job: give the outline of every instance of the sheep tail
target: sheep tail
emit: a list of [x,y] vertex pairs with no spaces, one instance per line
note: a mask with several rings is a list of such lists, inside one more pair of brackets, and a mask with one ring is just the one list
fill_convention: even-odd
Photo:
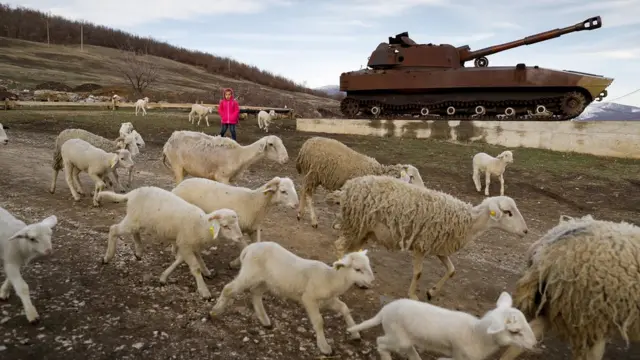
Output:
[[347,331],[352,333],[357,332],[371,328],[380,325],[382,321],[382,316],[380,310],[374,317],[354,326],[351,327],[347,329]]
[[98,203],[104,199],[106,199],[111,202],[119,203],[123,202],[127,202],[129,193],[125,194],[118,194],[112,191],[102,191],[98,193],[97,198]]
[[325,197],[325,201],[330,205],[340,205],[341,201],[341,197],[343,193],[343,190],[337,190],[327,194]]

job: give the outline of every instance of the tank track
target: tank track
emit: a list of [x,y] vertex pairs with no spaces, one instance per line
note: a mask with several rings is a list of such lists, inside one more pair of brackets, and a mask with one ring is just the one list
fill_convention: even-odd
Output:
[[[521,120],[532,121],[567,121],[580,115],[588,104],[584,95],[576,90],[564,94],[527,100],[468,101],[442,101],[425,104],[410,104],[396,105],[384,103],[378,100],[362,100],[347,96],[341,103],[341,113],[349,119],[386,120],[454,120],[505,121]],[[486,112],[482,115],[476,115],[474,109],[479,105],[484,106]],[[516,111],[515,115],[509,116],[504,115],[504,109],[512,107]],[[373,115],[370,110],[375,106],[379,107],[382,111],[377,115]],[[535,113],[536,108],[542,104],[547,110],[543,113]],[[456,110],[453,115],[448,115],[445,110],[452,105]],[[420,108],[429,108],[429,115],[420,115]],[[352,115],[354,107],[354,101],[358,103],[358,110],[356,115]]]

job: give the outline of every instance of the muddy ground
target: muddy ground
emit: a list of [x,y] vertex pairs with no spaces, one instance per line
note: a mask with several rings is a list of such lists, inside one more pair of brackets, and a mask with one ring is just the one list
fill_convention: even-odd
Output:
[[[30,223],[54,214],[60,219],[54,235],[54,255],[39,260],[23,271],[35,304],[43,320],[39,325],[28,325],[16,294],[0,305],[0,359],[322,359],[315,345],[315,337],[302,306],[268,296],[264,302],[275,329],[263,329],[253,315],[249,296],[239,299],[225,316],[213,323],[206,317],[213,303],[200,300],[187,267],[182,265],[162,287],[156,279],[173,260],[168,249],[147,245],[142,261],[135,261],[129,240],[120,244],[113,262],[107,265],[99,264],[106,247],[108,227],[124,217],[124,205],[106,203],[103,208],[93,208],[89,197],[75,203],[61,174],[56,194],[49,194],[51,153],[56,134],[65,128],[78,127],[115,139],[121,122],[132,121],[147,143],[137,161],[136,186],[151,185],[172,189],[171,173],[161,165],[161,147],[174,129],[197,129],[186,121],[187,113],[150,112],[147,117],[133,117],[130,112],[40,111],[3,111],[0,122],[8,126],[9,144],[0,148],[0,205]],[[506,194],[515,198],[531,230],[524,240],[493,230],[452,257],[457,271],[434,303],[480,315],[493,307],[501,290],[512,291],[528,245],[556,223],[561,214],[578,216],[590,213],[601,219],[625,220],[640,224],[640,161],[601,158],[528,149],[514,149],[515,162],[506,171]],[[484,197],[475,191],[471,178],[471,158],[476,151],[500,152],[501,148],[484,144],[456,145],[438,141],[329,135],[383,162],[412,163],[418,167],[428,187],[444,190],[476,204]],[[333,212],[324,204],[322,189],[315,196],[320,228],[312,229],[307,215],[298,223],[294,209],[278,209],[269,215],[263,228],[263,239],[279,242],[299,255],[334,262],[333,243],[337,235],[330,228]],[[357,323],[374,315],[389,300],[406,296],[411,276],[411,256],[371,247],[370,252],[377,282],[371,290],[351,289],[344,297]],[[282,138],[292,160],[284,166],[262,161],[248,170],[238,185],[256,187],[275,176],[290,176],[298,185],[300,179],[295,170],[295,157],[302,143],[313,134],[296,132],[294,123],[282,119],[269,129]],[[333,359],[378,359],[374,340],[382,331],[378,327],[362,333],[363,342],[350,343],[341,317],[325,311],[325,331],[335,351]],[[236,274],[225,266],[238,253],[235,247],[222,240],[204,259],[218,274],[207,282],[215,299],[224,285]],[[567,360],[568,348],[549,336],[544,343],[546,350],[540,355],[522,356],[526,359]],[[420,297],[445,271],[437,259],[427,257],[420,287]],[[609,344],[605,359],[640,359],[640,346],[624,350],[624,344]],[[238,126],[238,141],[245,145],[263,136],[253,118]],[[211,128],[199,127],[207,133],[217,133],[220,123],[214,118]],[[86,175],[80,175],[88,189],[93,185]],[[499,182],[493,180],[492,195],[499,191]],[[436,359],[425,353],[423,359]]]

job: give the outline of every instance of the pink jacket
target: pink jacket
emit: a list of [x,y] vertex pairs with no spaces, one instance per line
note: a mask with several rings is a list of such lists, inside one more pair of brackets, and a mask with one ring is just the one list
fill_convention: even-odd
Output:
[[[221,124],[237,124],[239,119],[239,115],[240,111],[238,102],[235,100],[234,95],[233,89],[229,88],[224,88],[222,94],[223,96],[219,104],[218,108],[218,112],[221,118]],[[231,97],[228,101],[224,97],[224,93],[227,91],[231,91]]]

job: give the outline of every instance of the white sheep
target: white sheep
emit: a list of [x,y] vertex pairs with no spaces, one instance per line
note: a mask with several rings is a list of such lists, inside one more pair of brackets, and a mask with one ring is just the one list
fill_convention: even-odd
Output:
[[[291,208],[296,208],[299,202],[293,181],[289,178],[274,177],[266,183],[255,189],[234,186],[203,178],[191,178],[183,181],[173,189],[172,193],[197,206],[208,213],[221,208],[230,208],[238,214],[240,227],[243,232],[250,236],[252,242],[261,242],[261,225],[269,210],[273,206],[282,204]],[[237,258],[228,265],[233,268],[237,268],[241,261]]]
[[[637,263],[640,258],[640,227],[630,223],[596,220],[590,214],[579,218],[562,216],[558,224],[531,245],[525,259],[525,267],[514,289],[514,303],[530,320],[530,324],[537,338],[541,339],[545,333],[550,332],[569,343],[573,360],[603,360],[607,342],[621,337],[627,344],[640,341],[640,268]],[[501,360],[514,360],[522,351],[517,348],[511,348],[502,354]]]
[[205,134],[199,135],[195,132],[185,131],[174,131],[163,147],[163,164],[173,171],[176,184],[180,183],[186,174],[196,177],[201,177],[229,184],[235,181],[250,166],[256,162],[265,158],[283,164],[289,161],[288,153],[281,139],[275,135],[266,136],[244,147],[233,140],[217,136],[213,137]]
[[[145,143],[140,134],[133,128],[133,124],[130,122],[122,123],[119,131],[120,137],[125,138],[133,138],[137,146],[133,146],[129,149],[133,160],[140,152],[139,149],[144,147]],[[135,167],[131,166],[128,170],[128,180],[127,187],[132,189],[133,185],[133,176]]]
[[122,99],[123,98],[116,94],[114,94],[111,99],[112,107],[112,111],[115,110],[116,110],[117,104],[119,104]]
[[196,119],[192,116],[197,114],[198,116],[198,121],[197,125],[199,125],[201,121],[202,116],[204,116],[206,121],[207,126],[210,126],[208,120],[208,114],[213,113],[213,108],[211,107],[207,107],[203,105],[199,104],[193,104],[191,108],[191,110],[189,114],[189,120],[193,125]]
[[322,137],[312,137],[303,143],[296,160],[296,171],[303,177],[301,197],[297,218],[299,221],[303,215],[308,203],[312,227],[317,228],[318,222],[313,203],[313,194],[318,185],[329,191],[335,191],[340,189],[347,180],[360,176],[369,175],[384,175],[396,177],[400,177],[403,171],[410,176],[410,183],[425,186],[417,168],[411,165],[406,164],[384,165],[379,163],[376,159],[360,153],[348,147],[344,144],[334,139]]
[[143,97],[145,98],[139,99],[137,100],[135,104],[135,116],[137,116],[139,110],[143,111],[142,112],[142,116],[146,116],[146,112],[145,107],[147,107],[149,102],[149,98],[147,97]]
[[178,247],[174,262],[161,274],[159,279],[162,284],[166,284],[167,277],[183,262],[187,263],[196,282],[198,291],[204,300],[210,298],[211,294],[202,276],[212,276],[213,272],[207,268],[200,254],[203,247],[221,236],[235,242],[240,242],[242,238],[242,233],[239,227],[237,214],[232,209],[220,209],[210,213],[206,213],[196,206],[187,202],[171,192],[157,187],[145,186],[133,190],[126,194],[117,194],[111,191],[105,191],[98,193],[98,203],[105,199],[114,202],[127,202],[126,216],[118,223],[110,227],[106,252],[102,260],[105,265],[114,257],[118,238],[129,233],[133,237],[136,259],[141,260],[142,252],[141,232],[152,232],[156,241],[170,241]]
[[28,321],[33,324],[38,323],[40,319],[39,315],[30,298],[29,287],[23,278],[20,271],[21,267],[27,265],[36,258],[51,254],[52,250],[51,240],[53,229],[57,223],[57,217],[53,215],[46,218],[39,222],[28,225],[15,217],[4,208],[0,207],[0,256],[2,260],[6,279],[0,287],[0,300],[5,301],[10,297],[10,287],[12,286],[21,301]]
[[126,137],[124,136],[131,134],[134,129],[134,127],[132,123],[130,122],[124,122],[126,123],[121,123],[121,126],[119,130],[119,135],[122,137]]
[[[126,149],[131,153],[139,153],[138,145],[138,141],[135,134],[130,134],[123,137],[121,136],[114,140],[111,140],[82,129],[65,129],[56,137],[53,154],[52,170],[53,170],[51,186],[49,191],[53,194],[55,192],[57,179],[59,171],[63,169],[63,165],[61,153],[61,147],[63,143],[70,139],[78,138],[86,141],[92,145],[101,149],[109,153],[113,153],[120,149]],[[118,189],[123,190],[116,171],[112,173],[116,181],[113,184],[107,176],[102,179],[109,186],[117,187]]]
[[6,126],[5,128],[0,122],[0,143],[4,144],[2,145],[7,145],[9,140],[7,135],[5,131]]
[[513,162],[513,154],[509,149],[501,153],[496,157],[495,157],[483,152],[478,153],[474,156],[472,161],[473,165],[473,173],[472,177],[477,191],[481,192],[481,173],[485,173],[485,195],[489,197],[490,175],[498,176],[500,181],[501,188],[500,189],[500,195],[504,195],[504,179],[503,174],[507,165],[508,164]]
[[[316,335],[317,346],[323,354],[331,354],[332,350],[325,337],[323,319],[320,310],[327,307],[342,315],[348,327],[353,327],[355,323],[346,304],[338,298],[354,284],[361,286],[370,286],[375,279],[365,250],[347,254],[331,266],[320,261],[301,258],[275,242],[260,242],[251,244],[244,248],[240,255],[241,267],[237,277],[225,286],[210,314],[213,319],[224,312],[225,308],[232,304],[235,296],[247,290],[251,291],[253,306],[257,316],[263,326],[270,327],[271,322],[264,308],[262,300],[264,294],[268,291],[301,304],[306,310]],[[357,332],[351,335],[355,339],[361,338]]]
[[506,292],[502,292],[497,301],[496,308],[489,311],[482,318],[460,311],[456,311],[409,299],[399,299],[386,304],[374,317],[348,329],[349,332],[358,332],[381,324],[384,330],[384,335],[377,338],[377,349],[381,360],[392,360],[391,352],[406,356],[412,360],[422,360],[415,347],[425,351],[431,351],[445,355],[441,360],[484,360],[503,347],[512,346],[532,350],[537,343],[536,338],[523,313],[512,306],[512,297]]
[[480,204],[475,206],[446,193],[414,185],[389,176],[368,175],[346,181],[342,189],[327,195],[326,199],[340,204],[340,236],[335,243],[338,255],[358,249],[369,240],[377,242],[389,250],[413,251],[413,275],[409,291],[409,298],[418,300],[416,293],[418,281],[421,276],[424,257],[428,255],[435,255],[446,268],[446,274],[426,293],[429,301],[438,294],[448,279],[454,275],[455,268],[449,257],[489,229],[494,228],[523,237],[527,234],[528,228],[514,200],[506,195],[487,198]]
[[[80,172],[85,172],[91,177],[94,182],[93,205],[98,207],[97,196],[98,192],[103,190],[105,185],[103,178],[107,176],[111,177],[118,166],[127,169],[133,166],[133,162],[129,151],[125,149],[119,149],[112,153],[107,152],[81,139],[68,139],[61,147],[61,153],[65,174],[67,184],[75,201],[79,201],[85,192],[79,178]],[[118,180],[112,179],[114,182]]]
[[268,127],[272,119],[276,117],[276,114],[274,110],[272,110],[268,113],[261,109],[257,115],[258,124],[260,129],[264,129],[266,133],[267,131],[268,133]]

